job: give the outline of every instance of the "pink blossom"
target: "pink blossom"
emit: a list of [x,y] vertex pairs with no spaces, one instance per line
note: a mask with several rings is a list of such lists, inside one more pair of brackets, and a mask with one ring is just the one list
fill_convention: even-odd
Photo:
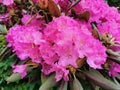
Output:
[[120,74],[120,65],[114,62],[111,62],[111,67],[109,71],[109,75],[112,76],[117,77],[118,75],[119,72]]
[[120,17],[119,19],[120,14],[118,12],[117,8],[113,7],[110,7],[107,3],[106,4],[104,0],[82,0],[78,3],[80,4],[78,4],[74,7],[74,11],[75,10],[77,14],[80,14],[84,12],[85,11],[89,11],[90,13],[90,17],[89,22],[91,22],[96,21],[97,23],[101,22],[102,19],[108,20],[109,21],[114,19],[115,20],[120,21]]
[[87,58],[87,62],[90,66],[91,67],[95,69],[98,69],[96,68],[101,69],[102,69],[102,66],[100,66],[106,62],[106,58],[107,56],[105,52],[106,52],[106,48],[102,45],[102,43],[94,38],[93,37],[86,27],[87,26],[82,25],[81,28],[82,31],[80,35],[79,36],[81,37],[76,38],[76,43],[75,44],[77,47],[79,51],[77,52],[79,52],[79,56],[81,57],[86,56]]
[[70,41],[67,42],[63,45],[56,45],[55,48],[56,53],[59,55],[59,65],[63,66],[64,67],[68,67],[66,66],[71,65],[76,68],[77,68],[76,60],[78,59],[79,55],[78,50],[77,52],[77,48],[75,48],[75,46],[71,43],[73,42],[68,42]]
[[[79,55],[76,49],[73,44],[75,42],[73,41],[79,30],[79,24],[71,18],[68,17],[63,15],[64,16],[58,17],[60,18],[55,18],[53,21],[48,24],[44,31],[44,38],[50,43],[48,44],[49,43],[44,43],[42,47],[39,48],[47,47],[44,50],[45,51],[42,51],[42,48],[41,51],[41,52],[45,52],[45,53],[42,54],[42,57],[44,57],[45,62],[51,66],[52,64],[52,67],[47,70],[51,71],[52,69],[52,72],[56,72],[56,73],[55,77],[57,81],[61,80],[63,77],[65,81],[69,80],[68,75],[68,70],[66,70],[66,68],[68,65],[72,65],[72,66],[77,68],[77,66],[76,61],[79,56]],[[46,73],[47,71],[46,72],[43,65],[43,69],[44,71],[42,72]],[[51,58],[52,57],[54,58]]]
[[42,64],[42,70],[41,70],[45,75],[49,75],[51,73],[55,71],[54,64],[48,64],[44,62],[40,64]]
[[8,43],[9,48],[11,46],[13,47],[13,51],[16,52],[16,53],[21,60],[23,60],[29,57],[30,58],[31,58],[33,62],[41,63],[40,62],[40,57],[41,57],[39,49],[39,45],[41,42],[45,42],[44,41],[42,38],[42,33],[41,33],[34,28],[33,26],[28,26],[30,27],[17,25],[15,26],[14,26],[11,28],[10,29],[6,37],[7,40],[9,44]]
[[58,54],[57,56],[55,50],[52,45],[53,44],[51,44],[47,42],[43,43],[42,42],[39,48],[42,58],[45,60],[45,63],[50,64],[54,64],[54,62],[55,62],[59,59]]
[[27,66],[28,65],[24,64],[22,65],[12,65],[13,71],[15,73],[20,73],[21,74],[21,78],[24,78],[27,74],[27,70],[26,72]]
[[104,6],[105,8],[107,4],[105,4],[104,0],[99,1],[101,0],[82,0],[78,3],[80,4],[77,4],[74,8],[75,11],[77,11],[75,12],[79,14],[85,11],[89,11],[90,13],[90,21],[89,19],[90,22],[95,21],[99,21],[99,18],[102,17],[101,11],[104,10]]
[[[69,72],[70,71],[66,68],[70,65],[76,69],[78,68],[76,61],[78,58],[82,58],[86,57],[87,58],[86,63],[91,67],[95,69],[102,69],[102,64],[106,63],[106,48],[107,47],[103,46],[102,42],[98,40],[93,37],[91,31],[92,29],[91,22],[96,22],[96,26],[99,30],[100,34],[109,33],[114,37],[116,42],[120,42],[120,14],[119,14],[117,9],[113,7],[109,7],[107,3],[106,4],[104,0],[81,0],[75,7],[71,8],[75,10],[76,14],[81,14],[86,11],[90,12],[90,17],[88,22],[85,22],[79,19],[74,19],[71,14],[73,13],[66,13],[70,16],[66,16],[62,14],[61,16],[56,18],[54,17],[52,21],[47,24],[45,22],[43,17],[37,13],[33,15],[27,14],[29,12],[22,12],[23,17],[21,18],[22,25],[16,25],[10,28],[6,36],[6,39],[8,43],[8,47],[12,47],[17,56],[22,60],[24,60],[28,58],[30,58],[32,62],[34,62],[38,63],[42,65],[42,70],[41,70],[44,74],[48,75],[52,73],[56,73],[55,74],[56,81],[60,81],[62,78],[66,81],[70,80],[68,76]],[[61,12],[66,12],[68,9],[73,3],[68,0],[53,0],[56,4],[60,6]],[[13,72],[15,73],[19,73],[21,74],[23,79],[25,77],[27,73],[26,71],[27,65],[13,65]],[[117,63],[111,62],[110,61],[111,66],[109,71],[109,75],[114,76],[116,77],[119,72],[120,74],[120,67]],[[8,11],[14,8],[9,5],[13,5],[14,1],[15,0],[0,0],[0,2],[4,4],[2,5],[7,5],[7,9]],[[4,21],[4,17],[5,18],[10,16],[7,14],[0,16],[0,21]],[[120,48],[118,47],[110,47],[114,50],[120,50]],[[32,0],[33,4],[37,4],[39,0]],[[76,0],[72,0],[73,2]],[[15,10],[17,9],[15,6]],[[71,10],[67,11],[70,12]],[[16,11],[15,12],[17,15]]]
[[48,64],[44,62],[42,64],[42,71],[45,75],[49,75],[50,73],[55,72],[56,74],[55,75],[56,81],[60,81],[62,78],[66,81],[70,80],[69,79],[68,74],[69,74],[69,70],[65,69],[67,68],[60,65],[56,64],[58,63],[52,64]]
[[66,81],[70,80],[69,79],[68,74],[69,74],[69,70],[66,70],[66,68],[60,65],[56,64],[55,63],[54,69],[55,67],[56,76],[55,74],[56,81],[60,81],[62,78]]
[[[46,39],[52,43],[55,43],[53,47],[58,56],[60,57],[59,62],[60,64],[61,62],[63,66],[67,66],[67,65],[71,64],[75,67],[77,67],[76,64],[76,60],[78,57],[79,56],[73,45],[74,42],[72,41],[74,38],[78,30],[78,29],[77,25],[79,24],[72,19],[66,16],[62,16],[58,18],[57,18],[52,22],[48,24],[44,31],[45,31]],[[71,60],[67,63],[65,63],[65,62],[69,61],[67,60]],[[62,51],[65,50],[65,52]],[[70,24],[72,23],[73,25]],[[75,31],[76,29],[76,33]]]
[[80,58],[84,58],[82,57],[87,56],[87,63],[92,67],[95,69],[97,68],[101,69],[102,68],[101,65],[105,63],[106,59],[106,48],[102,45],[103,44],[94,38],[93,37],[85,25],[83,25],[74,20],[73,19],[63,15],[63,16],[60,17],[55,19],[47,25],[47,26],[44,31],[46,38],[46,40],[52,43],[54,43],[53,47],[58,56],[60,57],[58,61],[58,64],[65,67],[70,64],[71,65],[74,67],[78,67],[76,65],[76,59],[80,57]]
[[108,21],[101,24],[98,24],[98,28],[101,34],[108,33],[112,35],[115,39],[115,41],[120,41],[120,36],[119,38],[120,34],[120,29],[119,31],[120,27],[120,24],[115,21],[116,20],[110,20],[112,21]]
[[3,4],[8,6],[14,3],[14,0],[1,0],[0,2],[4,3]]
[[0,22],[4,22],[8,21],[9,15],[7,12],[6,14],[4,14],[0,15]]

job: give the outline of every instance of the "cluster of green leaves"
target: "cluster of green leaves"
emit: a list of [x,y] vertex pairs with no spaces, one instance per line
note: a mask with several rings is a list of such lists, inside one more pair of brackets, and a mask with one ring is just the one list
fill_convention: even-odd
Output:
[[[15,54],[13,54],[7,57],[4,57],[2,61],[0,63],[0,70],[1,68],[0,75],[0,90],[38,90],[38,89],[40,85],[40,73],[37,72],[40,72],[40,68],[35,69],[31,72],[33,73],[28,74],[26,78],[22,79],[21,80],[10,83],[7,83],[6,79],[11,76],[12,72],[12,70],[11,65],[15,63],[16,58],[17,58]],[[14,77],[11,79],[16,79],[17,77],[16,78]],[[38,76],[35,76],[36,75]]]

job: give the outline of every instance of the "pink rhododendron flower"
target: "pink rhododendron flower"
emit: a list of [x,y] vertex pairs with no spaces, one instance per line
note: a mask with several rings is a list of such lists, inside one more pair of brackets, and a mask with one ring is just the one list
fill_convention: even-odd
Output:
[[41,43],[40,47],[39,48],[42,58],[44,59],[47,64],[54,64],[54,62],[56,62],[59,58],[55,51],[53,47],[50,43],[46,42],[45,43]]
[[16,25],[18,26],[14,26],[11,28],[10,29],[6,37],[7,41],[9,42],[8,46],[12,46],[13,47],[13,51],[16,52],[16,53],[21,60],[23,60],[29,57],[30,58],[31,58],[33,62],[35,62],[40,63],[40,59],[41,55],[40,54],[39,47],[38,47],[41,42],[45,42],[44,41],[42,38],[42,34],[38,31],[32,26],[31,27]]
[[82,58],[83,54],[85,56],[87,56],[87,62],[90,66],[91,67],[95,69],[98,69],[96,68],[101,69],[103,68],[100,66],[106,62],[106,56],[107,56],[105,52],[106,52],[106,48],[102,45],[102,43],[94,38],[93,37],[86,27],[83,25],[81,26],[81,30],[83,30],[83,31],[79,36],[82,38],[76,38],[77,40],[76,41],[76,45],[79,50],[79,54]]
[[[70,18],[65,16],[61,16],[60,18],[56,18],[56,19],[52,21],[54,22],[49,23],[44,31],[45,31],[46,39],[53,43],[55,43],[53,47],[55,51],[57,54],[61,59],[58,60],[61,61],[61,62],[63,66],[67,66],[67,65],[71,64],[75,67],[77,67],[76,64],[76,59],[77,59],[79,55],[78,55],[77,51],[73,50],[75,49],[72,43],[75,43],[71,40],[73,40],[77,32],[77,30],[75,33],[75,30],[79,29],[77,27],[78,23],[74,21],[74,20]],[[67,63],[64,63],[68,61],[69,60],[67,59],[72,60]],[[72,26],[71,27],[71,22],[74,25]],[[65,52],[62,51],[65,50]],[[71,57],[70,57],[71,55],[73,56]],[[71,54],[75,54],[73,55]],[[64,64],[66,65],[63,65]]]
[[0,15],[0,22],[4,22],[8,21],[9,14],[8,13]]
[[49,75],[51,73],[55,71],[54,64],[48,64],[44,62],[40,64],[42,64],[42,70],[41,70],[45,75]]
[[62,45],[56,45],[56,49],[55,49],[58,55],[60,56],[59,61],[59,65],[63,66],[64,67],[69,66],[67,65],[71,65],[76,68],[77,68],[76,60],[78,59],[79,55],[79,54],[75,46],[70,42],[66,42],[66,44]]
[[[77,4],[74,8],[75,11],[77,11],[75,12],[79,14],[84,12],[85,11],[89,11],[90,13],[90,17],[89,22],[97,21],[96,22],[98,23],[102,21],[104,19],[105,20],[109,20],[107,21],[111,20],[116,19],[114,20],[120,21],[120,17],[119,19],[120,14],[119,14],[117,9],[114,7],[108,7],[110,6],[106,3],[105,2],[104,0],[82,0],[78,3],[80,4]],[[109,13],[110,12],[112,13]]]
[[109,75],[112,76],[117,77],[118,75],[119,72],[120,74],[120,65],[114,62],[111,62],[111,67],[109,71]]
[[80,4],[77,4],[74,8],[75,11],[77,11],[75,12],[79,14],[85,11],[89,11],[90,13],[90,21],[89,19],[90,22],[95,21],[99,21],[99,18],[102,17],[102,13],[101,15],[102,10],[105,10],[106,6],[106,5],[109,6],[104,2],[104,0],[99,1],[101,0],[82,0],[78,3]]
[[66,68],[60,65],[56,64],[55,63],[54,69],[55,67],[56,76],[55,74],[56,81],[60,81],[62,78],[66,81],[70,80],[69,79],[68,74],[69,74],[69,70],[66,70]]
[[115,21],[116,20],[111,20],[113,21],[108,21],[101,24],[98,24],[98,28],[101,34],[108,33],[112,35],[115,39],[115,41],[120,41],[120,24]]
[[48,41],[55,43],[54,44],[53,48],[54,47],[57,54],[60,58],[58,62],[58,63],[62,63],[59,65],[66,66],[70,64],[74,67],[78,67],[76,65],[76,59],[80,57],[80,58],[84,58],[82,57],[87,56],[87,63],[92,67],[96,69],[97,68],[101,69],[102,68],[101,65],[105,63],[106,59],[106,55],[105,52],[106,50],[104,46],[98,40],[94,39],[90,32],[88,30],[84,25],[80,25],[74,20],[73,19],[63,15],[63,16],[60,17],[55,19],[47,25],[46,29],[44,31]]
[[[72,66],[77,68],[77,66],[76,61],[79,56],[79,55],[73,44],[74,42],[75,35],[77,35],[79,28],[78,30],[79,24],[77,22],[72,19],[68,17],[63,15],[64,16],[58,17],[60,18],[55,18],[53,21],[48,24],[44,31],[44,37],[50,44],[47,43],[45,44],[41,47],[39,48],[48,47],[43,51],[42,50],[41,48],[41,52],[42,52],[46,52],[42,54],[42,56],[47,64],[51,64],[46,66],[50,66],[52,67],[47,70],[51,71],[52,69],[52,72],[56,72],[56,76],[55,77],[58,82],[63,77],[65,81],[69,80],[68,77],[68,70],[66,70],[66,68],[68,65],[72,65]],[[43,73],[44,73],[48,72],[46,70],[48,69],[44,69],[45,65],[42,68]],[[72,27],[71,25],[72,22]],[[52,57],[54,58],[51,58]],[[63,68],[60,68],[61,67]]]
[[22,65],[12,65],[13,71],[15,73],[20,73],[21,74],[21,78],[24,78],[27,74],[27,70],[26,72],[27,66],[28,65],[24,64]]
[[68,74],[69,74],[69,70],[65,69],[67,68],[60,65],[56,64],[58,63],[52,64],[46,64],[45,62],[43,63],[42,64],[42,71],[45,75],[49,75],[50,73],[55,72],[56,74],[55,75],[56,81],[60,81],[62,78],[66,81],[70,80],[69,79]]
[[14,0],[1,0],[0,2],[4,3],[3,4],[8,6],[9,5],[10,5],[14,3]]

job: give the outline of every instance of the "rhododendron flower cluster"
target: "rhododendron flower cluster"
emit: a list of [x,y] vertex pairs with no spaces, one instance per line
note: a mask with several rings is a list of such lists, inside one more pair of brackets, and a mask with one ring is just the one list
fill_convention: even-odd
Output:
[[[87,58],[87,63],[92,67],[96,69],[97,68],[101,69],[102,68],[101,65],[105,63],[106,59],[106,55],[105,52],[106,50],[104,46],[99,41],[95,39],[84,25],[79,25],[79,23],[73,19],[63,15],[58,18],[56,18],[51,22],[47,25],[47,27],[43,30],[43,34],[35,29],[34,27],[20,26],[15,26],[11,28],[10,29],[6,37],[9,43],[9,46],[11,46],[15,49],[14,50],[20,59],[23,60],[27,58],[27,57],[31,58],[33,62],[40,63],[44,63],[48,64],[48,68],[50,66],[52,67],[48,69],[52,70],[50,72],[54,72],[54,70],[57,74],[56,68],[60,69],[60,70],[62,73],[61,74],[68,72],[66,69],[68,65],[72,65],[73,67],[77,68],[77,64],[76,62],[77,58],[83,58],[85,55]],[[46,68],[45,70],[43,65],[43,73],[46,72],[49,74],[49,71]],[[61,78],[59,76],[55,76],[57,80],[61,80],[57,78],[57,77]],[[58,67],[62,67],[66,70],[63,70]],[[41,57],[45,61],[41,62]],[[68,80],[68,78],[66,79],[65,77],[65,80]],[[45,68],[47,67],[46,65]]]
[[[32,12],[32,13],[28,11],[29,12],[24,13],[25,10],[21,10],[22,12],[19,24],[12,25],[12,27],[10,27],[8,32],[6,36],[6,39],[8,43],[8,47],[12,47],[13,51],[18,56],[20,60],[24,60],[29,59],[33,62],[34,62],[42,66],[42,67],[41,71],[46,75],[50,75],[51,73],[55,73],[55,75],[56,81],[60,81],[62,78],[66,81],[70,80],[69,79],[70,70],[68,67],[70,66],[76,70],[81,67],[79,67],[79,65],[81,63],[77,63],[77,60],[80,59],[82,63],[83,58],[86,58],[85,64],[87,64],[90,68],[97,69],[103,69],[104,64],[109,62],[110,61],[106,58],[111,55],[106,54],[107,49],[117,48],[115,46],[117,41],[117,46],[120,40],[120,15],[117,10],[117,9],[113,7],[109,7],[104,1],[105,0],[80,0],[76,5],[72,5],[76,2],[75,1],[69,0],[52,0],[52,4],[57,6],[58,5],[60,7],[54,10],[59,11],[55,13],[60,13],[57,17],[55,16],[53,11],[48,9],[50,9],[49,5],[47,6],[43,9],[40,7],[38,8],[42,9],[42,10],[34,9],[39,11],[41,12],[36,13]],[[22,74],[22,78],[23,78],[27,75],[26,70],[27,65],[18,65],[14,66],[13,64],[13,72]],[[120,71],[120,69],[115,67],[120,67],[120,65],[114,62],[112,62],[108,72],[110,76],[111,75],[116,77],[117,75]],[[103,41],[107,39],[102,36],[106,35],[107,38],[108,33],[113,37],[109,39],[112,39],[113,41],[111,45],[107,45],[106,41]],[[14,1],[12,0],[9,2],[4,2],[8,0],[4,0],[1,2],[5,5],[10,5],[14,3]],[[97,36],[99,33],[99,39],[95,37],[94,32],[93,34],[93,29],[97,29]],[[39,0],[31,0],[34,4],[39,6]],[[94,23],[95,27],[92,26]],[[53,15],[50,16],[50,14],[53,14]],[[45,2],[49,2],[49,0]],[[87,12],[87,15],[83,15],[86,14]],[[1,17],[0,20],[1,22]],[[115,50],[118,51],[120,50]]]
[[[117,8],[113,7],[108,7],[110,6],[103,1],[105,0],[93,0],[95,1],[89,0],[80,0],[82,1],[78,3],[74,8],[74,9],[76,12],[77,13],[81,13],[85,11],[89,11],[91,16],[90,17],[90,21],[89,19],[90,22],[95,21],[99,23],[100,22],[104,19],[105,20],[109,20],[107,21],[115,19],[119,19],[119,15],[120,16],[118,12]],[[112,13],[109,13],[110,12]]]
[[[44,31],[45,31],[45,33],[47,41],[49,40],[49,42],[54,43],[55,49],[56,47],[55,51],[57,51],[57,55],[62,58],[60,58],[60,62],[65,66],[69,65],[69,64],[75,67],[77,67],[76,63],[76,59],[79,58],[84,58],[82,57],[87,56],[87,61],[90,66],[96,69],[97,68],[101,68],[101,66],[106,60],[106,56],[105,52],[106,50],[104,46],[102,46],[101,42],[100,42],[94,38],[85,26],[76,22],[76,21],[71,18],[64,16],[60,16],[62,17],[57,18],[52,22],[48,24]],[[98,49],[101,48],[101,50]],[[98,56],[97,57],[97,58],[94,57]]]
[[7,39],[9,43],[8,46],[12,46],[14,48],[13,51],[16,52],[16,53],[21,60],[23,60],[29,57],[32,58],[33,63],[34,62],[38,62],[39,64],[40,60],[39,47],[38,47],[41,42],[44,42],[44,40],[42,40],[42,36],[41,32],[37,31],[36,28],[35,28],[31,26],[32,27],[18,25],[16,26],[15,26],[11,28],[10,28],[9,32],[6,37],[6,39]]
[[115,39],[115,41],[120,41],[120,36],[119,38],[120,34],[120,30],[119,32],[120,26],[119,27],[120,24],[118,23],[114,20],[111,21],[108,21],[103,23],[99,25],[98,26],[99,29],[101,34],[108,33],[112,35]]

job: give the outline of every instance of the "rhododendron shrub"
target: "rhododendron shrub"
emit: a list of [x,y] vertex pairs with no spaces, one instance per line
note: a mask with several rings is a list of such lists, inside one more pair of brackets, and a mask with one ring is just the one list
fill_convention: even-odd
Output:
[[[105,52],[106,50],[102,43],[95,39],[85,26],[81,25],[76,21],[71,18],[68,17],[63,15],[58,18],[55,19],[47,25],[45,29],[43,30],[43,34],[40,32],[36,30],[34,30],[34,27],[17,26],[13,26],[9,31],[6,37],[9,43],[9,46],[12,46],[14,50],[20,59],[23,60],[29,57],[31,58],[33,62],[35,62],[39,63],[43,57],[44,62],[48,64],[48,65],[55,64],[59,66],[59,65],[65,68],[66,69],[68,65],[72,65],[73,67],[77,68],[77,64],[76,62],[77,58],[84,58],[85,55],[87,58],[87,62],[90,66],[91,67],[95,68],[102,69],[101,65],[105,63],[106,59],[106,54]],[[52,68],[55,69],[53,65]],[[47,48],[47,51],[44,50]],[[43,40],[42,38],[43,35]],[[43,44],[44,46],[41,45]],[[23,36],[24,34],[24,38]]]
[[[7,30],[8,29],[7,33],[4,32],[5,36],[7,43],[6,47],[10,49],[10,53],[14,53],[17,57],[17,59],[12,65],[13,71],[12,69],[13,74],[7,79],[7,82],[13,82],[14,80],[12,79],[16,74],[21,76],[20,80],[28,77],[36,68],[40,67],[42,68],[38,71],[41,75],[41,81],[42,85],[39,90],[48,90],[52,87],[54,83],[61,82],[61,84],[59,87],[60,90],[67,90],[67,87],[64,86],[65,83],[69,82],[68,88],[75,88],[73,90],[77,87],[77,89],[82,86],[77,78],[87,77],[97,83],[96,84],[104,88],[116,90],[120,87],[115,84],[110,82],[105,78],[103,76],[109,77],[109,79],[114,78],[114,80],[119,77],[120,69],[119,70],[120,64],[119,58],[120,56],[120,15],[115,7],[111,7],[103,0],[29,0],[31,1],[23,0],[10,0],[9,2],[6,0],[0,0],[0,4],[7,8],[7,12],[3,13],[0,17],[0,22],[4,25],[3,29]],[[51,84],[46,88],[47,83]],[[52,79],[53,82],[49,83]],[[106,86],[103,86],[105,82]],[[110,87],[114,85],[116,87]],[[51,77],[46,80],[49,76]],[[28,78],[32,81],[33,79]],[[104,83],[101,82],[102,79]],[[4,49],[2,53],[5,51]]]

